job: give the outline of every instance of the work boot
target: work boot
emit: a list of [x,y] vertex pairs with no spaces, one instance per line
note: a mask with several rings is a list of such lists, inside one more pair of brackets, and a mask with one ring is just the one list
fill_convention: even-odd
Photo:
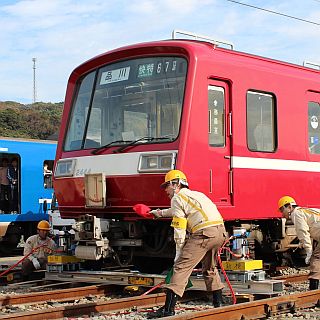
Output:
[[151,312],[147,314],[147,318],[150,319],[152,319],[166,317],[175,315],[175,306],[177,302],[178,298],[178,294],[177,296],[172,290],[168,289],[167,288],[165,305],[159,308],[156,312]]
[[309,290],[315,290],[319,289],[319,280],[317,279],[309,279]]
[[213,292],[213,305],[215,308],[222,307],[223,303],[222,293],[222,289],[214,291]]

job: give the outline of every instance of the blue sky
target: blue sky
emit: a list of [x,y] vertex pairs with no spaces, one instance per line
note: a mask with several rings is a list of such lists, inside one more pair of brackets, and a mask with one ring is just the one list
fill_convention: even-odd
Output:
[[311,21],[316,24],[308,23],[255,9],[225,0],[74,0],[1,0],[0,5],[0,17],[1,21],[0,38],[0,101],[17,101],[23,103],[33,103],[33,65],[32,58],[36,56],[36,83],[37,101],[52,102],[59,102],[64,100],[66,86],[69,75],[76,66],[94,56],[120,46],[141,42],[171,38],[172,29],[186,30],[234,43],[236,50],[242,51],[299,64],[306,60],[320,63],[320,0],[239,0],[239,2]]

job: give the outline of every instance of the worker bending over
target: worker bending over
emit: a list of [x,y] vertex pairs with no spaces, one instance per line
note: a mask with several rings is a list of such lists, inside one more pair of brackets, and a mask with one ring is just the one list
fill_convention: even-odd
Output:
[[[278,207],[283,217],[287,219],[291,219],[294,224],[297,236],[302,245],[305,250],[306,254],[305,263],[308,264],[310,263],[309,286],[309,290],[319,289],[320,271],[320,209],[308,208],[303,208],[298,206],[293,198],[289,196],[285,196],[280,199],[278,203]],[[317,245],[313,251],[312,244],[312,239],[317,241]]]
[[[153,313],[148,314],[148,318],[156,318],[170,316],[175,314],[174,310],[178,297],[182,297],[186,287],[189,278],[193,270],[200,261],[202,262],[202,272],[206,285],[207,291],[213,292],[213,304],[216,308],[222,306],[222,289],[224,286],[221,281],[218,270],[215,265],[215,255],[225,240],[227,236],[224,225],[223,219],[215,205],[207,196],[200,192],[189,190],[187,179],[184,173],[178,170],[170,170],[165,177],[165,181],[161,186],[165,191],[171,200],[171,208],[162,210],[159,209],[150,211],[156,218],[167,217],[173,217],[171,226],[174,228],[174,237],[176,245],[176,255],[174,261],[173,273],[170,283],[164,287],[167,287],[165,305]],[[189,236],[185,237],[188,230]]]
[[37,234],[29,237],[26,241],[24,249],[24,256],[30,254],[27,259],[22,262],[22,272],[24,280],[27,280],[29,276],[33,271],[41,269],[46,269],[48,255],[52,253],[52,251],[56,249],[56,245],[54,241],[50,238],[48,236],[50,229],[50,224],[45,220],[43,220],[38,223],[37,228]]

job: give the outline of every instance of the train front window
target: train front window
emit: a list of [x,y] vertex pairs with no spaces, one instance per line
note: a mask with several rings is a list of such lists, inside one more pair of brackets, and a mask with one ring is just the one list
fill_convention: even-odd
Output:
[[91,99],[94,82],[95,76],[95,72],[92,72],[84,77],[78,84],[78,90],[73,107],[71,115],[70,120],[68,131],[66,136],[64,148],[66,151],[77,150],[81,148],[83,139],[86,122],[87,115]]
[[[95,87],[91,105],[82,109],[82,135],[72,131],[76,130],[80,131],[80,126],[70,125],[65,145],[65,150],[72,150],[84,148],[94,148],[112,143],[121,145],[121,142],[134,141],[143,137],[154,138],[160,138],[167,137],[173,140],[178,136],[185,84],[187,65],[186,59],[176,57],[152,57],[124,61],[105,66],[97,71]],[[140,143],[146,143],[154,141],[149,139],[142,139]],[[71,119],[71,123],[75,122],[74,115]],[[77,110],[77,102],[73,108]],[[79,111],[72,114],[79,115]],[[157,140],[160,142],[165,140]]]

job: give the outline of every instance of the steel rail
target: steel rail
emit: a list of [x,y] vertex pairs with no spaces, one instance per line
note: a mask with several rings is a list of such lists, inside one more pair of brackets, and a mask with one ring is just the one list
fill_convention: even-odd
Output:
[[56,290],[37,292],[33,292],[24,294],[14,295],[0,296],[0,306],[22,304],[41,302],[44,302],[50,300],[54,300],[76,298],[83,297],[87,295],[109,295],[115,292],[115,285],[90,285],[90,286],[71,288]]
[[[174,319],[191,319],[196,316],[200,319],[220,319],[225,316],[228,319],[240,319],[238,314],[246,316],[261,314],[263,316],[277,312],[298,308],[308,299],[311,305],[315,305],[320,300],[320,290],[303,293],[261,300],[224,307],[207,311],[201,311],[178,315]],[[56,307],[49,310],[29,311],[27,316],[25,313],[15,313],[4,315],[0,315],[0,319],[54,319],[68,316],[72,316],[101,312],[108,312],[128,308],[135,306],[146,307],[153,306],[164,302],[164,294],[158,294],[141,297],[136,297],[117,299],[105,302],[91,303],[73,306]],[[49,300],[56,301],[69,300],[82,297],[89,295],[109,295],[114,294],[118,290],[116,285],[93,285],[89,286],[64,289],[40,292],[33,292],[27,294],[0,296],[0,306],[23,304],[41,303]],[[279,277],[289,282],[305,281],[308,275],[299,275],[297,276],[285,276]],[[186,295],[192,294],[192,291],[187,291]]]
[[293,274],[293,275],[284,276],[280,276],[272,277],[273,280],[284,280],[285,284],[286,283],[303,282],[308,280],[309,274],[296,274],[298,275]]
[[102,302],[79,304],[72,306],[59,307],[42,310],[22,312],[5,315],[1,315],[0,319],[36,320],[59,319],[66,317],[72,317],[91,314],[91,313],[108,312],[125,309],[129,309],[133,307],[142,307],[146,308],[151,306],[163,304],[165,300],[165,294],[153,294],[148,296],[142,296],[110,300],[105,302]]
[[199,311],[190,313],[186,313],[167,318],[167,319],[184,320],[192,319],[211,320],[217,320],[226,319],[230,320],[249,319],[259,319],[272,316],[276,314],[294,312],[299,309],[318,306],[320,302],[320,289],[311,291],[278,297],[266,299],[250,302],[203,311]]
[[[320,290],[315,290],[306,292],[266,299],[213,309],[202,311],[198,311],[167,317],[168,320],[173,319],[178,320],[199,319],[203,320],[206,319],[215,320],[226,319],[230,320],[249,319],[257,319],[272,316],[281,313],[293,312],[299,309],[313,307],[319,304],[320,298]],[[93,313],[104,313],[140,307],[145,308],[156,305],[163,304],[165,298],[164,294],[153,294],[148,296],[142,296],[110,300],[105,302],[88,303],[36,311],[31,311],[0,316],[0,319],[37,320],[52,319],[57,319],[65,317],[72,317],[86,315]],[[139,312],[144,312],[141,308]]]

